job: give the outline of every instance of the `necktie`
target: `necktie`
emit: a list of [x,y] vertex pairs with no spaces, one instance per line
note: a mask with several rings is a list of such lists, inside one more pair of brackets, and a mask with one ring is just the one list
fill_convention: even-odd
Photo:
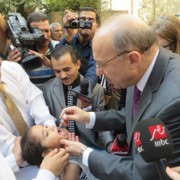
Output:
[[138,103],[141,95],[141,91],[135,86],[134,91],[133,104],[133,119],[135,119],[136,114],[138,106]]
[[13,101],[7,92],[6,93],[5,85],[4,83],[0,83],[0,91],[2,94],[4,98],[4,101],[6,106],[7,112],[9,115],[14,124],[20,135],[21,137],[27,128],[27,126],[23,117],[22,116],[22,115],[17,106]]
[[[67,99],[67,106],[70,107],[68,106],[73,106],[73,97],[71,93],[72,87],[73,86],[68,86]],[[68,131],[71,132],[75,132],[75,125],[73,120],[69,120],[68,123]]]

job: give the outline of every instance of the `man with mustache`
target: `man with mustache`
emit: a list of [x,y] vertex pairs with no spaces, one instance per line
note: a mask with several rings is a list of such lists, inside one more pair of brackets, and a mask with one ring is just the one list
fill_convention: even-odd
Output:
[[[78,12],[78,16],[77,14],[70,11],[65,11],[65,15],[63,19],[63,23],[65,31],[64,36],[58,45],[66,45],[66,44],[70,45],[76,50],[78,57],[79,58],[81,62],[81,66],[79,70],[80,73],[91,82],[91,87],[93,88],[97,82],[98,78],[95,72],[96,66],[92,52],[92,40],[95,33],[98,28],[99,24],[99,16],[96,10],[91,7],[82,7]],[[91,28],[87,27],[88,26],[82,27],[78,27],[78,31],[77,34],[74,34],[74,30],[70,25],[72,21],[77,19],[83,22],[90,23],[92,24]]]
[[[49,107],[50,112],[53,116],[57,118],[57,125],[62,122],[60,121],[59,116],[61,112],[64,108],[68,106],[68,87],[71,86],[74,88],[80,85],[80,81],[84,78],[78,71],[80,67],[80,61],[77,57],[75,51],[72,46],[67,45],[65,46],[59,46],[53,50],[51,57],[51,64],[56,76],[56,78],[50,80],[43,85],[43,91],[46,102]],[[75,132],[79,137],[81,142],[83,142],[87,145],[98,148],[101,147],[97,141],[98,138],[103,144],[103,148],[107,148],[108,144],[113,141],[112,133],[108,131],[102,132],[95,132],[91,130],[86,129],[83,124],[75,123]],[[104,90],[100,85],[96,83],[96,84],[92,91],[92,103],[86,106],[86,111],[93,110],[99,111],[103,110],[104,106]],[[82,107],[82,103],[75,97],[73,99],[72,105],[79,106],[77,107],[85,108],[85,106]]]
[[[36,28],[41,30],[44,36],[43,40],[40,41],[36,41],[32,52],[34,51],[46,56],[50,56],[50,53],[53,48],[51,41],[50,32],[50,27],[49,23],[48,18],[44,13],[40,12],[32,12],[27,18],[27,23],[30,29],[31,30],[32,30]],[[41,67],[37,68],[27,72],[30,77],[31,82],[41,88],[43,83],[54,77],[54,73],[52,69],[43,64]],[[16,62],[20,62],[22,59],[23,58],[19,58],[18,61],[16,56],[20,56],[20,52],[16,49],[13,49],[14,53],[15,54],[11,53],[11,58],[8,58]]]

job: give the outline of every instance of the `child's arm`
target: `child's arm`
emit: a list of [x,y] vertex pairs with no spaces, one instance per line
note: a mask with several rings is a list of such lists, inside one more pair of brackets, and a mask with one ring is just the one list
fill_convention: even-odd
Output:
[[[63,180],[79,180],[80,170],[80,168],[78,164],[72,163],[70,162],[66,165],[63,176]],[[78,136],[75,135],[75,133],[68,133],[68,140],[75,141],[77,141],[78,143],[79,139]]]
[[80,172],[80,168],[77,164],[69,163],[68,164],[65,169],[64,172],[63,180],[78,180],[79,178]]

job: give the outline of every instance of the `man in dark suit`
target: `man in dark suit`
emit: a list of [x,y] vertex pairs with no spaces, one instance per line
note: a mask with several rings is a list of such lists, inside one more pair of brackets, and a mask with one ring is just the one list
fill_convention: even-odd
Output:
[[[83,156],[83,163],[89,166],[91,172],[97,177],[104,180],[109,179],[118,180],[116,179],[131,180],[143,180],[160,179],[154,163],[148,163],[144,161],[137,151],[133,139],[133,134],[134,128],[138,122],[151,118],[158,118],[164,122],[171,134],[174,145],[173,155],[169,162],[171,167],[178,165],[180,161],[180,112],[178,107],[180,107],[180,56],[162,48],[159,48],[156,36],[149,26],[137,19],[129,15],[114,15],[105,22],[96,33],[93,40],[93,53],[97,66],[97,75],[103,74],[114,84],[116,88],[127,88],[126,108],[119,111],[92,112],[88,113],[81,110],[76,107],[72,107],[64,109],[61,115],[65,123],[70,119],[80,122],[85,122],[87,127],[97,130],[122,130],[126,131],[129,150],[128,156],[115,156],[98,152],[79,143],[72,143],[68,141],[62,141],[68,152]],[[133,104],[134,94],[134,89],[140,90],[140,98],[138,104],[136,113],[132,114],[135,104]]]
[[[84,78],[78,71],[80,67],[80,61],[77,57],[75,51],[72,46],[66,45],[68,46],[59,46],[52,52],[51,63],[56,76],[57,77],[53,79],[44,84],[43,89],[44,96],[47,104],[49,106],[50,112],[53,116],[57,118],[57,125],[59,125],[60,121],[59,117],[61,112],[65,107],[69,106],[68,101],[68,87],[72,86],[74,88],[80,85],[80,81]],[[103,148],[108,148],[108,146],[113,140],[113,134],[110,132],[95,132],[91,130],[85,128],[85,125],[80,123],[75,123],[75,133],[80,137],[80,141],[85,143],[86,145],[94,147],[101,147],[103,144]],[[100,111],[104,109],[104,91],[102,87],[98,84],[96,84],[92,92],[92,104],[86,108],[86,110],[89,108],[94,111]],[[81,102],[74,96],[72,101],[73,101],[71,105],[75,105],[81,108]],[[101,145],[97,143],[97,141],[101,142]]]

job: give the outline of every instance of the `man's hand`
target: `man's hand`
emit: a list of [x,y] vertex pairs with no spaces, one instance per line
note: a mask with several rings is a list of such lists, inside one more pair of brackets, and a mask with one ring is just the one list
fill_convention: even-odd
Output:
[[176,166],[178,167],[171,168],[167,167],[166,170],[166,172],[171,179],[174,180],[180,180],[180,166]]
[[73,12],[69,10],[65,10],[64,12],[63,21],[63,25],[65,26],[69,26],[70,25],[70,21],[73,20],[78,19],[78,14]]
[[[70,26],[70,21],[73,20],[78,19],[78,17],[77,13],[75,13],[69,10],[65,10],[64,13],[63,22],[63,26],[68,27]],[[69,42],[70,42],[75,34],[77,33],[78,29],[64,28],[64,37],[68,43]]]
[[52,68],[51,61],[44,55],[38,52],[31,50],[30,51],[29,49],[28,54],[32,54],[40,58],[43,65],[44,65],[48,67]]
[[14,142],[13,150],[12,151],[15,157],[17,165],[19,166],[23,164],[24,160],[22,156],[22,152],[20,144],[21,140],[21,137],[17,137]]
[[74,134],[76,133],[72,132],[69,132],[68,135],[68,140],[73,141],[79,142],[79,137]]
[[51,171],[55,176],[59,176],[64,170],[65,166],[67,165],[68,161],[69,154],[64,150],[66,149],[55,149],[53,150],[45,156],[40,166],[41,169],[45,169]]
[[9,61],[20,62],[21,60],[21,53],[17,50],[19,49],[15,48],[11,50],[8,56],[7,60]]
[[87,147],[83,144],[79,142],[75,141],[71,141],[63,139],[64,140],[60,140],[60,142],[64,147],[66,151],[70,154],[75,156],[79,156],[82,155],[82,150],[86,149]]
[[73,120],[77,122],[84,123],[89,123],[90,117],[90,116],[89,112],[84,111],[81,109],[75,106],[72,106],[64,109],[63,110],[60,115],[61,121],[63,121],[63,122],[66,127],[69,120]]

